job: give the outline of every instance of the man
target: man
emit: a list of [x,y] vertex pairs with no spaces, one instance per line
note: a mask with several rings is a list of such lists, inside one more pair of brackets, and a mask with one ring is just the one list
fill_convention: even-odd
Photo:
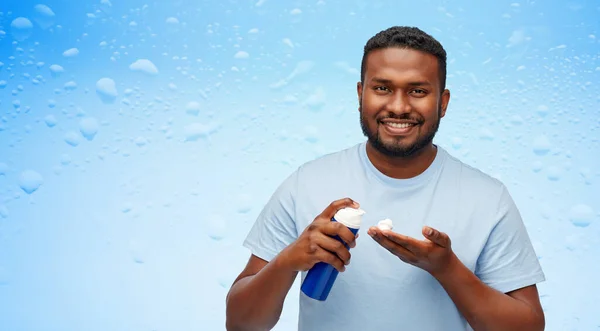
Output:
[[[545,324],[536,284],[545,279],[518,210],[504,185],[497,180],[461,162],[432,142],[449,102],[450,92],[445,88],[446,52],[436,39],[416,28],[393,27],[375,35],[365,45],[360,80],[357,86],[361,127],[368,141],[304,164],[282,183],[262,211],[244,243],[253,252],[247,265],[233,284],[227,298],[227,329],[232,330],[267,330],[273,328],[280,316],[284,300],[299,271],[303,277],[314,264],[321,261],[332,264],[340,273],[326,301],[317,301],[300,293],[299,330],[306,330],[477,330],[543,330]],[[329,219],[342,207],[359,207],[366,211],[362,224],[369,236],[357,243],[354,235],[347,228]],[[393,219],[394,231],[380,231],[374,225],[383,218]],[[349,245],[350,250],[333,239],[336,234]]]

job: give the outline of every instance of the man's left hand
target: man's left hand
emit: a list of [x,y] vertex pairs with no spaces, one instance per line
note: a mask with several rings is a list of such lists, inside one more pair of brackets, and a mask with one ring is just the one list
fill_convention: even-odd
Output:
[[425,240],[420,240],[387,230],[381,230],[376,227],[372,227],[368,230],[368,234],[378,243],[403,261],[420,268],[435,276],[444,273],[450,269],[457,259],[451,248],[451,241],[448,235],[435,229],[425,226],[422,231]]

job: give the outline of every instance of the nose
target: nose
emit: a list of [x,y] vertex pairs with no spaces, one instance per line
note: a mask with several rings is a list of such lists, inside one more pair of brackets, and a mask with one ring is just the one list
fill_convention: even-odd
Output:
[[389,99],[387,106],[387,110],[396,114],[410,113],[411,107],[409,96],[403,93],[399,92],[393,94]]

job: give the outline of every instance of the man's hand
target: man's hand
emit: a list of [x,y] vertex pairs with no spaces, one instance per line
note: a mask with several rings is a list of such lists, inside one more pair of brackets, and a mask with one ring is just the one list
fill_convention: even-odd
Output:
[[450,238],[444,233],[429,227],[424,227],[422,232],[426,240],[419,240],[387,230],[382,231],[376,227],[371,227],[368,232],[378,243],[405,262],[418,267],[430,273],[441,285],[474,330],[544,330],[545,322],[536,286],[531,285],[506,293],[500,292],[483,283],[475,274],[464,265],[452,251]]
[[359,204],[348,198],[332,202],[319,216],[318,215],[315,219],[292,244],[285,248],[280,254],[280,259],[290,270],[297,271],[306,271],[313,267],[317,262],[325,262],[335,267],[338,271],[343,272],[350,261],[350,254],[348,249],[340,242],[331,236],[338,236],[351,248],[355,247],[355,242],[356,236],[347,227],[340,223],[330,221],[338,210],[348,207],[359,208]]
[[429,227],[423,227],[422,232],[426,240],[420,240],[387,230],[383,231],[376,227],[371,227],[367,233],[382,246],[405,262],[420,268],[428,272],[433,275],[444,273],[450,269],[455,261],[456,257],[451,248],[451,241],[447,234]]

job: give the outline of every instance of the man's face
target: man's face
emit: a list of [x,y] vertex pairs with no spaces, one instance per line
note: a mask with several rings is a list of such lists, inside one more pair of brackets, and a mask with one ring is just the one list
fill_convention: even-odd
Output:
[[407,157],[413,155],[431,143],[437,131],[441,119],[445,114],[450,95],[448,90],[441,92],[437,58],[432,55],[411,49],[391,48],[373,50],[368,56],[364,80],[364,84],[358,83],[357,89],[360,107],[360,116],[361,126],[364,134],[369,140],[372,146],[384,155],[395,157]]

